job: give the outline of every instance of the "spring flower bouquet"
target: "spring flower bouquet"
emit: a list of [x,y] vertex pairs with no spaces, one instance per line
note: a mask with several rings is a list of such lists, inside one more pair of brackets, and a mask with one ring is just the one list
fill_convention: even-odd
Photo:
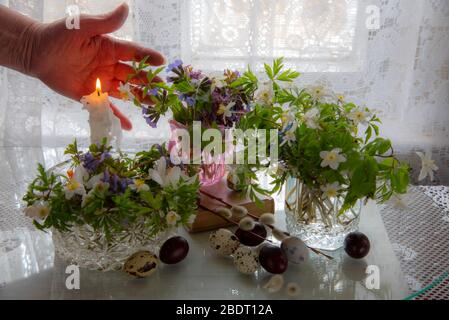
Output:
[[76,142],[68,146],[65,152],[72,159],[48,171],[39,165],[37,178],[30,184],[24,199],[27,205],[25,214],[34,219],[35,226],[42,230],[52,230],[56,252],[65,259],[91,269],[111,270],[121,268],[124,261],[139,248],[151,248],[157,246],[162,238],[174,228],[192,222],[196,213],[199,183],[196,175],[189,176],[181,168],[170,163],[167,151],[164,146],[155,145],[148,151],[142,151],[131,157],[121,154],[112,154],[105,141],[100,145],[91,145],[87,151],[79,150]]
[[[148,70],[144,60],[134,66],[135,73],[128,78],[131,79],[146,71],[149,83],[141,85],[139,89],[143,92],[143,96],[139,98],[134,97],[134,103],[142,108],[142,113],[147,123],[154,128],[162,115],[166,114],[170,111],[172,115],[170,122],[172,133],[168,147],[170,152],[174,148],[180,149],[177,130],[186,130],[191,140],[189,149],[193,151],[196,147],[192,140],[195,135],[193,132],[195,124],[199,125],[199,136],[203,137],[204,132],[209,129],[217,129],[220,133],[220,139],[225,140],[225,130],[234,126],[249,108],[249,99],[243,87],[232,85],[240,77],[239,73],[227,70],[220,76],[210,76],[183,64],[179,59],[166,67],[167,76],[167,84],[150,82],[164,69]],[[225,144],[222,140],[221,152],[216,150],[208,151],[207,147],[211,142],[201,140],[198,151],[201,155],[201,164],[198,169],[201,185],[211,185],[219,181],[225,175]],[[150,98],[154,105],[150,107],[142,106],[141,101]],[[187,154],[188,159],[194,158],[193,154]],[[181,155],[183,159],[187,155]]]
[[273,178],[271,192],[279,191],[285,185],[286,192],[285,203],[288,227],[290,232],[299,236],[309,245],[317,248],[333,250],[341,246],[344,238],[347,234],[357,228],[361,200],[373,199],[382,203],[394,195],[406,193],[409,182],[409,168],[395,157],[390,140],[380,137],[379,127],[380,119],[369,109],[344,100],[344,96],[328,92],[323,87],[301,88],[291,83],[284,85],[279,82],[296,74],[289,70],[283,71],[282,59],[277,59],[272,66],[265,65],[267,82],[260,82],[253,73],[248,71],[237,82],[249,92],[257,92],[254,107],[240,120],[238,127],[245,129],[277,129],[279,133],[278,138],[278,159],[263,159],[254,165],[247,165],[240,169],[241,180],[246,182],[250,178],[259,192],[267,192],[258,188],[255,172],[265,170]]

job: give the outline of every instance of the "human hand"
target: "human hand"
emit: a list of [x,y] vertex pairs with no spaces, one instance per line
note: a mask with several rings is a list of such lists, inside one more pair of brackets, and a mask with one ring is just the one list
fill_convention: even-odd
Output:
[[[135,73],[133,69],[123,61],[138,61],[149,55],[147,63],[154,66],[165,64],[165,59],[162,54],[154,50],[140,46],[132,42],[115,39],[106,35],[119,29],[126,20],[129,10],[127,4],[123,4],[108,14],[94,16],[88,15],[80,15],[80,29],[66,29],[65,19],[48,24],[37,24],[33,26],[32,53],[29,63],[29,74],[38,78],[55,91],[63,95],[78,101],[85,95],[91,94],[95,87],[96,79],[100,78],[103,90],[113,97],[120,98],[119,83],[127,80],[128,74]],[[111,105],[113,112],[120,120],[123,129],[128,130],[132,129],[132,124],[119,110],[116,106]],[[143,72],[129,82],[140,85],[148,80]],[[134,94],[140,97],[142,93],[135,89]],[[161,78],[156,78],[152,81],[162,82]],[[148,99],[143,99],[147,104],[152,102]]]

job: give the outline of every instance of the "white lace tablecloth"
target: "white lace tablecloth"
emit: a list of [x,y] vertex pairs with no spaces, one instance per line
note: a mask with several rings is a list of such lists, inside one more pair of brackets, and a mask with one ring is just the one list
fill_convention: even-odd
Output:
[[449,187],[443,186],[426,186],[422,187],[412,187],[409,192],[404,198],[404,203],[408,206],[404,208],[397,208],[391,203],[384,205],[381,211],[382,217],[394,250],[401,264],[402,269],[411,291],[415,292],[414,299],[449,299],[449,279],[448,275],[449,265]]

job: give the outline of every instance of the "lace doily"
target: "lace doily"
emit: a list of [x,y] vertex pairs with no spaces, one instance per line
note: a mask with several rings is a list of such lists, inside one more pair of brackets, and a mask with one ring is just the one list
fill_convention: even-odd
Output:
[[[399,260],[407,281],[411,290],[416,293],[423,292],[417,298],[449,299],[447,287],[439,283],[433,286],[434,282],[449,269],[449,252],[447,248],[449,241],[449,221],[446,216],[449,207],[442,205],[447,203],[449,196],[447,187],[412,187],[408,194],[404,196],[403,202],[407,204],[407,208],[397,208],[392,201],[382,206],[381,214],[394,250]],[[429,193],[432,197],[427,196]]]

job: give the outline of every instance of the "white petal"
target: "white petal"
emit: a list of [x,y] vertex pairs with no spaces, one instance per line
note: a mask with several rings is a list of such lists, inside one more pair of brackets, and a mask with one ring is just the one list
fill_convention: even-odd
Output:
[[321,151],[320,153],[320,157],[323,159],[325,159],[329,152],[327,151]]
[[426,172],[425,168],[422,168],[419,175],[418,180],[419,181],[421,181],[425,179],[427,175],[427,170]]
[[181,175],[181,169],[178,167],[174,167],[172,168],[171,168],[168,174],[168,181],[174,185],[178,183]]
[[329,165],[329,162],[327,160],[323,160],[321,163],[321,167],[325,167]]
[[152,179],[160,185],[163,186],[165,185],[165,181],[164,180],[161,176],[158,171],[153,170],[150,174]]
[[339,165],[339,163],[337,162],[331,162],[333,163],[329,163],[329,165],[332,169],[337,170]]

